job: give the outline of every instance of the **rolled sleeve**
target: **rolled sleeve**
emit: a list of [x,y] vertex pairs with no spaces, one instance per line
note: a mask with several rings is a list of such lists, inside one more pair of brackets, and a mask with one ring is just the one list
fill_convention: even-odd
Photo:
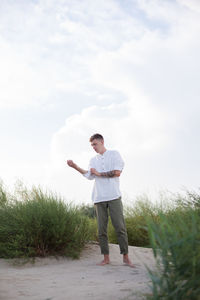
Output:
[[84,177],[89,180],[93,180],[95,177],[96,176],[90,173],[92,172],[88,171],[87,173],[83,174]]
[[95,177],[95,175],[93,174],[91,174],[90,169],[93,168],[94,168],[93,161],[93,159],[91,159],[89,163],[88,170],[88,172],[82,175],[87,179],[89,180],[93,180]]

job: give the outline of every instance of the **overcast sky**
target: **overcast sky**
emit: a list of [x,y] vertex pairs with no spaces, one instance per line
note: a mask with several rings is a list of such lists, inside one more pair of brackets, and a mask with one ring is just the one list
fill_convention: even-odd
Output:
[[106,148],[120,151],[125,161],[125,168],[121,176],[121,188],[124,198],[129,200],[142,193],[150,193],[164,189],[179,191],[184,187],[194,189],[199,188],[200,168],[200,84],[199,80],[200,68],[200,0],[194,0],[24,0],[0,0],[0,177],[7,186],[12,187],[18,178],[28,185],[38,184],[62,195],[70,201],[90,203],[93,182],[87,180],[66,165],[66,159],[73,159],[77,164],[86,169],[90,158],[95,154],[91,148],[88,138],[94,133],[99,132],[104,136]]

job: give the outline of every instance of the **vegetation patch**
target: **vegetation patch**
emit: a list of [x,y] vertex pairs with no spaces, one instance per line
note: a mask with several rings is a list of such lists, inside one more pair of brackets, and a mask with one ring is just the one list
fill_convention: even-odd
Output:
[[29,257],[55,255],[66,255],[74,258],[78,257],[85,244],[89,239],[90,228],[89,223],[89,219],[80,212],[78,208],[70,204],[66,204],[61,198],[52,193],[45,193],[39,188],[34,187],[29,191],[24,188],[17,191],[17,195],[10,197],[6,192],[1,184],[0,193],[0,258]]

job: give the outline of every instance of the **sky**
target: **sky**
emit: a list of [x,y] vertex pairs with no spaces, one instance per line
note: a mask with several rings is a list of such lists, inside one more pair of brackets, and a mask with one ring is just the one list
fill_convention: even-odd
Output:
[[27,186],[38,185],[54,192],[75,203],[91,203],[92,181],[88,181],[80,174],[66,165],[66,159],[73,159],[80,167],[87,169],[90,158],[96,155],[88,142],[91,135],[98,132],[104,136],[106,148],[118,150],[125,161],[125,167],[120,178],[120,186],[124,201],[133,201],[137,196],[145,193],[154,197],[159,191],[168,190],[174,192],[179,192],[184,189],[199,189],[200,161],[200,98],[200,86],[199,82],[200,66],[200,0],[28,0],[0,0],[0,7],[0,178],[7,187],[11,188],[20,180]]

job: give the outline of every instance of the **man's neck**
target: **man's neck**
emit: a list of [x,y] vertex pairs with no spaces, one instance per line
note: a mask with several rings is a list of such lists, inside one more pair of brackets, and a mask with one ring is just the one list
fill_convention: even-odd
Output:
[[107,149],[105,147],[98,153],[101,155],[103,155],[105,153]]

